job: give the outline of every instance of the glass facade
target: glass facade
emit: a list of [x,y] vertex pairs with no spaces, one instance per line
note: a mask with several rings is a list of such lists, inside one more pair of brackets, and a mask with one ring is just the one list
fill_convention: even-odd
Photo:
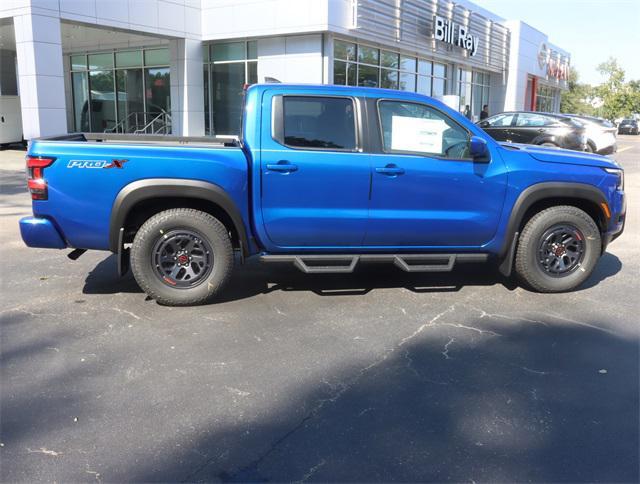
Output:
[[535,110],[543,112],[555,112],[555,104],[556,94],[558,90],[551,87],[545,86],[538,84],[536,92],[536,103]]
[[241,125],[243,88],[245,84],[253,84],[257,82],[257,41],[243,41],[205,45],[203,49],[204,71],[205,134],[210,135],[236,135],[240,133]]
[[102,132],[106,130],[115,130],[119,132],[132,132],[145,126],[158,114],[171,112],[170,91],[169,51],[165,48],[154,48],[100,53],[76,54],[70,56],[74,122],[75,131]]
[[441,96],[446,94],[447,82],[447,65],[416,57],[402,55],[398,53],[368,46],[340,40],[334,40],[333,84],[343,85],[386,88],[410,91],[432,96]]
[[458,94],[460,98],[460,112],[466,113],[466,106],[469,106],[469,115],[471,120],[478,121],[483,106],[489,103],[489,96],[490,74],[461,68],[458,68]]

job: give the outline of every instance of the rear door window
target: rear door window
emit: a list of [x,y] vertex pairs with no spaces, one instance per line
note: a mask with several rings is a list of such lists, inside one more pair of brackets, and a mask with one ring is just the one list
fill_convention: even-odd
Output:
[[555,119],[548,116],[533,113],[519,113],[516,122],[516,127],[536,127],[551,126],[560,123]]
[[283,143],[289,147],[334,150],[344,150],[353,151],[357,146],[355,107],[353,99],[337,97],[296,96],[284,96],[283,101]]

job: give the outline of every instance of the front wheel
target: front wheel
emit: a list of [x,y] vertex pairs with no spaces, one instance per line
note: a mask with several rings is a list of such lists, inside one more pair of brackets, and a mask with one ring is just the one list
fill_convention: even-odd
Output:
[[145,222],[135,236],[131,250],[131,269],[138,284],[150,297],[165,305],[194,305],[204,303],[219,293],[230,277],[233,267],[233,249],[227,229],[220,221],[207,213],[192,209],[179,208],[160,212]]
[[595,266],[601,253],[601,237],[597,226],[593,219],[584,211],[572,206],[556,206],[541,211],[530,219],[524,228],[518,242],[515,267],[518,275],[529,287],[540,292],[560,292],[569,291],[577,287],[589,277]]

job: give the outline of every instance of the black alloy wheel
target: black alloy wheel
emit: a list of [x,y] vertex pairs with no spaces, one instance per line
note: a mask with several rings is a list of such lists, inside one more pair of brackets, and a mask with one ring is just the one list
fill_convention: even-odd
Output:
[[158,240],[152,252],[153,264],[157,275],[163,283],[176,288],[189,288],[194,287],[203,282],[211,271],[214,264],[213,252],[208,242],[199,234],[191,230],[181,230],[171,231]]
[[567,224],[563,225],[557,225],[549,229],[542,235],[538,250],[538,261],[542,270],[553,277],[563,277],[577,269],[584,258],[585,249],[584,236],[577,228]]

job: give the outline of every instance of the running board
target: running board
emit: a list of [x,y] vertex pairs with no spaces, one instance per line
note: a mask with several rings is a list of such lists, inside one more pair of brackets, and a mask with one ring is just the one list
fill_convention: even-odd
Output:
[[448,272],[452,270],[456,262],[486,262],[489,254],[475,254],[463,253],[461,254],[334,254],[307,254],[292,255],[288,254],[279,254],[261,255],[259,259],[264,263],[291,263],[304,273],[352,273],[359,262],[380,262],[391,263],[406,272]]

